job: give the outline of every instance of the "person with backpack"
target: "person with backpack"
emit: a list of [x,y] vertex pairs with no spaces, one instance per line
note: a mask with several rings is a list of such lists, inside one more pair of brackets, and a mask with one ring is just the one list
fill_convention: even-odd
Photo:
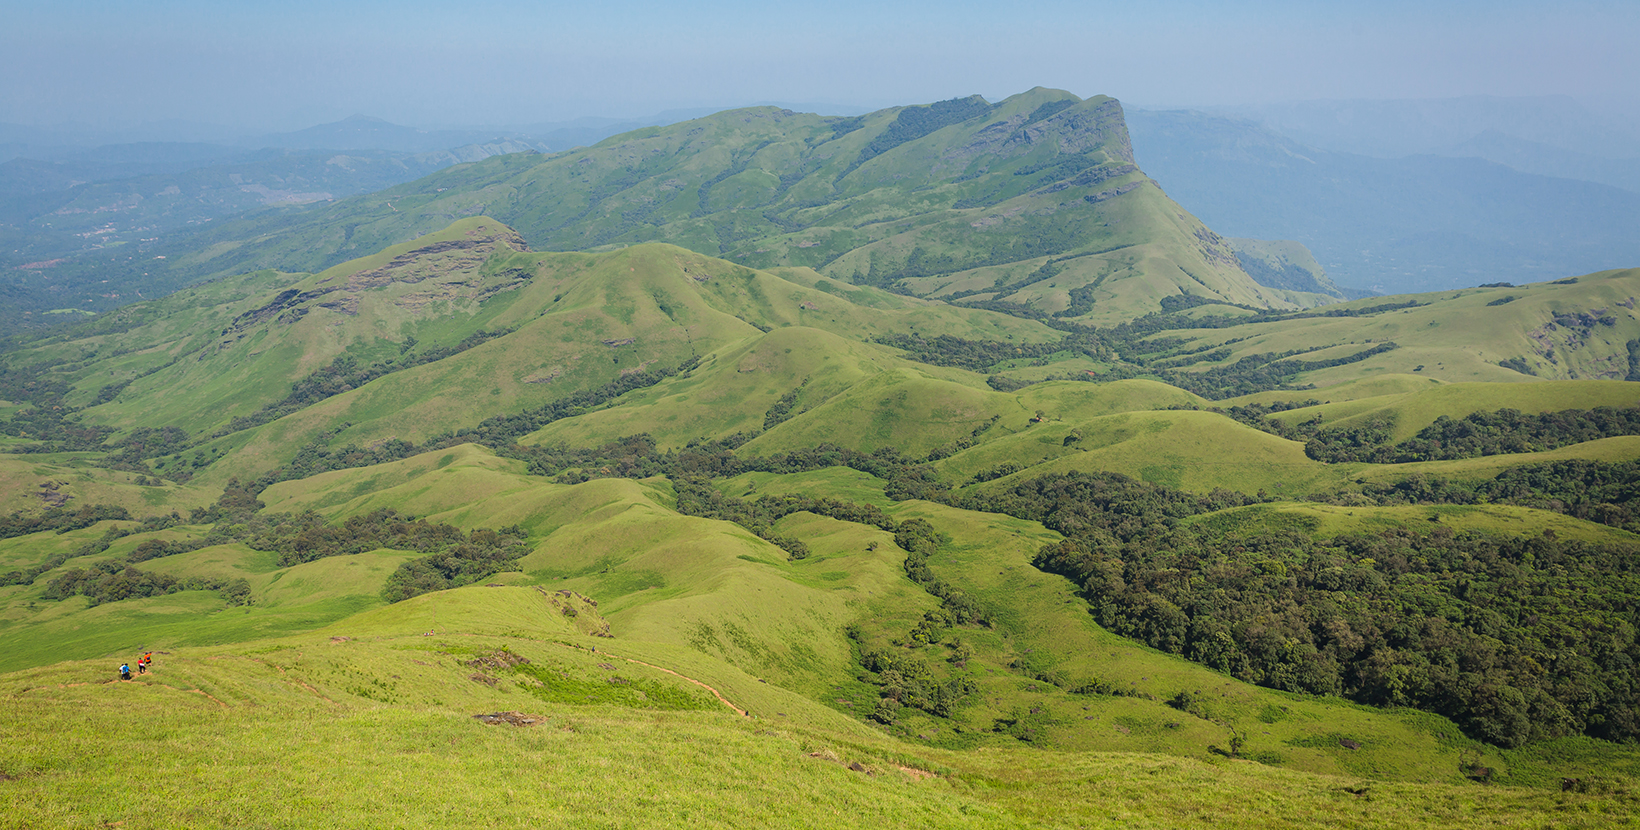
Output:
[[129,665],[123,663],[119,668],[120,676],[121,680],[130,681],[132,678]]

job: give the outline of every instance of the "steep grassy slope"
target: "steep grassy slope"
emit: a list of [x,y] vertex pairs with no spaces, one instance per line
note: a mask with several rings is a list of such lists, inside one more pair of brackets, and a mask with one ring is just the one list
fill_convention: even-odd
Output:
[[[456,222],[443,231],[315,275],[287,275],[269,271],[207,284],[158,301],[126,307],[73,336],[33,348],[15,362],[77,363],[70,402],[84,406],[107,384],[128,384],[100,413],[109,421],[183,426],[191,431],[222,425],[227,419],[283,397],[289,384],[351,349],[356,359],[395,357],[406,337],[444,335],[451,344],[487,322],[473,319],[486,298],[517,288],[518,274],[480,273],[489,256],[523,249],[522,242],[510,230],[486,218]],[[436,326],[440,318],[460,320],[456,325]]]
[[1289,240],[1267,240],[1240,238],[1230,238],[1229,242],[1244,270],[1262,285],[1283,290],[1323,294],[1342,300],[1363,297],[1365,292],[1343,289],[1328,277],[1324,268],[1302,243]]
[[[1298,495],[1380,473],[1305,459],[1299,445],[1208,415],[1154,411],[1208,406],[1204,399],[1152,381],[1035,384],[1013,393],[996,392],[972,372],[909,362],[860,339],[907,332],[932,342],[941,335],[1033,347],[1061,336],[1036,322],[841,285],[809,269],[757,272],[670,246],[640,246],[600,255],[526,253],[509,229],[478,217],[430,237],[314,276],[262,274],[195,289],[21,355],[17,362],[57,363],[89,423],[182,427],[187,442],[159,454],[153,469],[172,477],[193,471],[206,486],[266,473],[304,447],[376,446],[392,439],[419,443],[499,414],[529,409],[646,369],[671,368],[688,355],[700,361],[689,373],[544,426],[524,443],[587,446],[644,431],[666,448],[739,434],[752,439],[744,451],[765,456],[830,442],[867,452],[891,446],[918,457],[944,447],[938,469],[950,482],[1074,469],[1110,469],[1199,492],[1217,487]],[[1528,377],[1485,361],[1517,341],[1539,344],[1555,336],[1579,346],[1557,357],[1567,373],[1613,373],[1630,356],[1623,338],[1640,325],[1626,304],[1635,272],[1612,272],[1558,284],[1346,304],[1335,314],[1179,329],[1222,305],[1169,314],[1141,348],[1165,347],[1160,362],[1206,377],[1252,355],[1300,352],[1289,361],[1326,361],[1393,340],[1400,347],[1330,368],[1299,371],[1288,382],[1337,383],[1316,391],[1264,392],[1220,403],[1326,400],[1277,416],[1290,425],[1321,418],[1327,430],[1388,418],[1399,441],[1436,419],[1507,407],[1531,411],[1632,404],[1627,383],[1440,383],[1455,376]],[[10,461],[9,503],[26,508],[40,487],[129,507],[201,504],[209,492],[138,486],[141,475],[70,469],[71,457],[39,456],[29,466]],[[338,359],[398,363],[309,399],[291,401],[285,385]],[[1043,360],[1006,361],[1005,375],[1079,368],[1087,361],[1070,348]],[[1547,322],[1525,335],[1509,333],[1544,316]]]
[[996,487],[1037,475],[1075,470],[1104,470],[1120,472],[1134,478],[1194,492],[1206,492],[1219,487],[1252,493],[1263,491],[1279,496],[1296,497],[1334,485],[1342,478],[1325,465],[1305,457],[1303,445],[1238,424],[1222,416],[1205,412],[1174,411],[1170,412],[1137,412],[1091,418],[1055,419],[1005,439],[992,440],[940,462],[940,469],[957,482],[1006,471]]
[[679,446],[691,440],[761,432],[770,418],[769,413],[787,394],[793,395],[788,414],[800,413],[835,396],[843,394],[883,372],[907,369],[905,362],[884,349],[816,329],[795,327],[780,328],[709,356],[688,376],[631,394],[621,406],[554,423],[528,437],[531,443],[565,442],[577,446],[591,445],[642,432],[656,437],[664,447]]
[[[887,823],[937,827],[1065,826],[1114,820],[1137,827],[1470,827],[1480,820],[1502,827],[1615,827],[1634,806],[1629,798],[1457,785],[1404,784],[1273,770],[1255,764],[1116,753],[1070,753],[1021,748],[974,754],[914,747],[835,724],[794,722],[802,701],[762,691],[759,709],[790,711],[747,720],[708,700],[699,688],[624,658],[553,642],[551,629],[537,623],[510,636],[425,637],[377,628],[365,638],[352,626],[247,648],[189,650],[160,655],[155,673],[128,684],[109,683],[103,663],[71,663],[5,676],[4,728],[39,736],[26,745],[9,743],[4,758],[9,816],[20,824],[170,826],[245,824],[375,826],[389,813],[406,826],[501,823],[626,827],[687,824],[695,826],[880,827]],[[684,695],[712,708],[672,711],[546,702],[511,678],[493,688],[467,679],[474,661],[504,649],[567,678],[557,688],[588,693],[640,685]],[[518,609],[503,592],[472,589],[463,617],[488,617]],[[472,715],[499,711],[527,712],[533,726],[485,725]],[[106,724],[142,724],[140,736]]]

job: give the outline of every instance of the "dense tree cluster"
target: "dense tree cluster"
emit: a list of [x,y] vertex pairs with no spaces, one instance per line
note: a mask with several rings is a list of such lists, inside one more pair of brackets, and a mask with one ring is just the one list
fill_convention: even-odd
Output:
[[318,513],[257,513],[246,518],[241,514],[229,516],[233,523],[219,522],[206,539],[211,545],[236,540],[256,550],[279,553],[277,565],[287,567],[331,556],[358,554],[380,549],[426,552],[426,556],[402,564],[388,579],[382,595],[391,603],[430,591],[470,584],[504,570],[514,569],[512,563],[528,552],[522,543],[528,533],[516,526],[496,530],[484,528],[464,532],[453,525],[429,522],[384,508],[349,518],[338,524],[328,524]]
[[1313,496],[1312,500],[1342,504],[1360,503],[1360,498],[1377,505],[1417,504],[1509,504],[1551,511],[1640,533],[1640,461],[1606,462],[1575,459],[1510,467],[1489,480],[1471,481],[1415,474],[1391,483],[1366,483],[1357,491],[1343,491]]
[[787,420],[791,415],[797,400],[803,389],[809,383],[806,377],[802,383],[781,397],[766,413],[763,427],[765,431]]
[[[181,517],[174,512],[168,516],[154,516],[143,519],[140,523],[118,524],[109,526],[100,537],[80,545],[70,550],[52,554],[29,570],[16,570],[0,574],[0,586],[32,584],[41,576],[60,567],[72,559],[93,555],[105,551],[121,538],[137,533],[158,531],[181,523]],[[104,520],[116,520],[124,518],[124,508],[97,505],[75,511],[81,515],[102,515]],[[63,527],[56,532],[62,533],[74,528]]]
[[329,525],[321,515],[312,511],[297,513],[259,513],[246,523],[216,529],[223,535],[243,543],[255,550],[279,553],[277,565],[287,567],[331,556],[357,554],[379,549],[430,551],[452,545],[462,540],[465,534],[453,526],[402,515],[391,509],[383,508],[347,519],[338,525]]
[[219,592],[230,605],[244,605],[250,602],[250,586],[246,579],[220,579],[200,577],[179,578],[137,569],[122,559],[97,562],[89,568],[70,569],[52,580],[42,595],[45,600],[60,600],[76,595],[88,597],[92,606],[108,602],[164,595],[189,590],[207,590]]
[[139,427],[133,430],[124,438],[114,444],[118,451],[105,457],[102,464],[110,468],[147,474],[151,471],[145,462],[150,459],[181,452],[194,445],[185,431],[177,427],[168,426],[160,428]]
[[[449,524],[427,522],[384,508],[330,525],[317,512],[266,513],[254,487],[233,479],[215,504],[193,511],[188,521],[195,524],[215,523],[204,535],[173,539],[146,538],[127,555],[67,571],[52,580],[43,594],[48,600],[83,594],[94,604],[192,590],[218,590],[232,605],[249,603],[249,587],[245,580],[178,579],[137,569],[133,564],[231,542],[278,554],[277,565],[287,567],[327,557],[384,549],[426,552],[426,556],[404,563],[388,580],[382,596],[392,602],[427,592],[466,585],[507,569],[528,550],[522,543],[528,534],[520,527],[463,531]],[[181,524],[184,519],[175,513],[108,529],[101,538],[53,556],[29,572],[15,571],[0,575],[0,585],[28,584],[72,559],[104,552],[117,540],[136,533],[152,532]],[[97,506],[71,511],[56,510],[37,518],[9,517],[14,528],[33,533],[53,529],[64,532],[107,519],[128,519],[124,509]]]
[[1091,538],[1112,541],[1130,539],[1153,528],[1174,526],[1177,520],[1202,513],[1250,504],[1259,500],[1238,492],[1221,489],[1200,496],[1134,479],[1117,473],[1076,471],[1026,480],[1002,491],[988,492],[982,496],[954,493],[941,499],[958,507],[1002,513],[1038,522],[1068,537]]
[[810,553],[807,544],[798,539],[777,533],[772,526],[780,519],[794,511],[787,509],[785,505],[768,498],[750,501],[724,496],[706,478],[680,477],[672,479],[677,496],[676,510],[681,514],[733,522],[786,551],[791,560],[805,559]]
[[73,508],[62,506],[49,508],[42,513],[33,515],[16,512],[0,517],[0,539],[47,531],[63,533],[84,528],[105,520],[127,520],[131,518],[126,508],[106,505],[85,505]]
[[943,679],[916,653],[885,649],[870,649],[860,652],[860,664],[874,675],[881,696],[879,704],[870,716],[877,721],[887,724],[896,721],[902,707],[909,706],[939,717],[950,717],[963,699],[977,692],[978,688],[971,678],[960,674]]
[[928,105],[902,108],[894,120],[863,148],[854,166],[861,164],[870,159],[904,143],[923,137],[943,127],[959,123],[983,115],[994,107],[976,96],[936,102]]
[[1640,558],[1634,548],[1559,541],[1550,534],[1535,538],[1460,534],[1438,527],[1428,534],[1402,529],[1318,541],[1301,532],[1215,537],[1186,529],[1155,526],[1119,540],[1092,531],[1042,549],[1036,564],[1080,583],[1099,622],[1112,630],[1259,684],[1293,691],[1344,696],[1368,704],[1421,707],[1451,717],[1471,735],[1506,747],[1580,732],[1619,742],[1640,740],[1640,644],[1635,635],[1640,612]]
[[1511,409],[1475,413],[1456,419],[1443,415],[1408,440],[1393,445],[1387,444],[1393,424],[1388,418],[1378,418],[1350,428],[1315,431],[1306,444],[1306,454],[1314,459],[1330,463],[1348,462],[1395,463],[1456,459],[1514,453],[1538,452],[1608,437],[1640,434],[1640,407],[1617,408],[1601,407],[1590,410],[1573,409],[1533,414]]
[[429,592],[449,589],[475,583],[503,571],[518,570],[514,562],[528,552],[522,543],[526,535],[522,529],[515,526],[499,530],[479,529],[471,532],[451,546],[432,554],[403,563],[388,579],[382,591],[383,598],[389,602],[396,602]]
[[1283,353],[1267,353],[1246,356],[1227,366],[1216,366],[1200,372],[1177,370],[1162,370],[1161,376],[1169,383],[1209,399],[1222,399],[1265,391],[1296,388],[1291,381],[1301,373],[1355,363],[1398,348],[1393,341],[1381,343],[1340,357],[1318,360],[1297,359],[1306,352],[1297,350]]
[[890,334],[876,338],[879,343],[903,350],[908,358],[933,365],[955,367],[977,372],[987,372],[1003,361],[1022,359],[1039,359],[1056,355],[1079,354],[1095,360],[1108,360],[1113,356],[1106,343],[1095,335],[1073,334],[1052,343],[1018,343],[967,339],[950,335],[927,337],[904,334]]
[[[104,441],[116,431],[108,427],[82,423],[79,414],[83,408],[70,405],[65,398],[71,390],[62,373],[78,367],[71,365],[38,365],[18,367],[0,365],[0,400],[33,405],[14,414],[0,424],[0,434],[30,439],[37,442],[10,449],[16,453],[35,453],[105,450]],[[96,395],[92,406],[110,402],[136,378],[104,386]],[[146,376],[175,363],[154,367],[136,376]]]

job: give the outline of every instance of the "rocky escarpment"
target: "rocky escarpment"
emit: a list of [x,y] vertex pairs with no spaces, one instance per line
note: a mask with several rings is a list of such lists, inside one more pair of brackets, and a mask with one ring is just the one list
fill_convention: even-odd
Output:
[[322,276],[309,287],[285,289],[263,304],[237,316],[221,333],[223,347],[243,337],[248,331],[266,323],[290,326],[318,308],[350,316],[357,315],[365,295],[397,285],[424,285],[422,290],[399,293],[393,301],[397,306],[414,311],[437,301],[480,301],[496,293],[516,288],[531,277],[528,271],[482,273],[482,265],[492,256],[529,250],[521,236],[505,225],[488,221],[468,230],[461,236],[411,248],[396,255],[382,266]]

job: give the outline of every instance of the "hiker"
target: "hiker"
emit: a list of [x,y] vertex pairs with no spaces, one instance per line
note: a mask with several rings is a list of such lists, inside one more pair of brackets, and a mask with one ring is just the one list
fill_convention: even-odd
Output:
[[138,664],[138,674],[141,675],[146,673],[146,663],[139,659]]
[[121,680],[130,681],[132,678],[129,666],[130,665],[122,663],[119,669]]

